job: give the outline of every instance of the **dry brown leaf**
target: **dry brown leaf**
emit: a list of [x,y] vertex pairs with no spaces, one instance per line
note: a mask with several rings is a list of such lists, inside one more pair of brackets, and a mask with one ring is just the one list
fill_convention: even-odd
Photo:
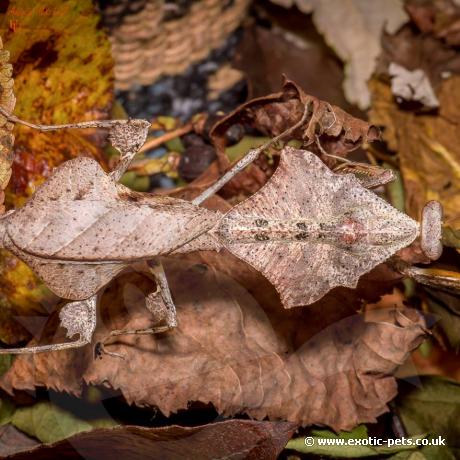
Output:
[[[400,167],[404,181],[406,212],[417,220],[426,201],[439,200],[444,207],[444,223],[449,223],[457,218],[460,207],[460,148],[458,142],[458,132],[460,121],[459,99],[460,79],[460,57],[456,49],[447,45],[429,32],[423,34],[410,27],[406,27],[393,36],[385,36],[383,42],[384,52],[379,60],[378,72],[370,83],[370,88],[373,95],[373,104],[370,113],[371,122],[384,127],[383,136],[390,149],[398,153],[400,160]],[[397,104],[388,84],[388,69],[391,63],[395,63],[409,70],[421,69],[428,77],[439,103],[437,112],[424,113],[419,110],[420,106]]]
[[[13,124],[9,122],[2,116],[0,116],[0,213],[3,213],[5,209],[3,205],[3,201],[5,197],[4,191],[8,183],[11,176],[11,166],[13,158],[12,152],[14,140],[13,132]],[[12,78],[13,69],[9,61],[9,53],[3,49],[3,44],[0,37],[0,106],[11,113],[14,109],[16,100],[13,89],[14,82]]]
[[415,114],[409,111],[400,109],[394,99],[389,85],[374,78],[370,85],[373,95],[373,105],[370,116],[372,122],[385,128],[383,135],[390,148],[398,153],[400,158],[400,166],[404,182],[406,211],[412,218],[419,219],[423,208],[427,201],[438,200],[443,204],[445,221],[456,218],[460,208],[460,146],[458,142],[458,134],[460,123],[460,99],[456,96],[460,95],[460,76],[455,76],[441,83],[438,97],[440,101],[439,115],[433,114]]
[[[378,139],[380,135],[378,129],[366,122],[350,115],[338,107],[316,98],[305,93],[295,82],[285,79],[282,91],[262,97],[253,99],[242,105],[214,125],[210,132],[210,137],[215,147],[221,172],[229,167],[229,159],[225,153],[225,149],[227,140],[225,134],[234,124],[242,124],[250,126],[270,137],[279,135],[300,122],[305,111],[305,106],[309,105],[310,115],[303,126],[283,140],[297,139],[314,151],[321,152],[315,145],[317,136],[322,148],[330,154],[344,156],[366,143]],[[266,175],[258,166],[253,164],[248,170],[240,172],[236,179],[238,183],[233,180],[228,183],[227,189],[246,191],[243,187],[246,182],[253,183],[265,179]],[[254,193],[252,188],[248,193]]]
[[299,139],[308,145],[313,144],[317,135],[325,149],[330,153],[343,156],[365,143],[375,141],[379,136],[379,132],[375,127],[364,121],[351,116],[340,108],[318,99],[305,93],[295,82],[285,79],[282,92],[272,94],[249,101],[216,123],[210,133],[211,138],[217,149],[218,154],[222,155],[226,140],[225,133],[235,123],[246,123],[271,137],[279,135],[300,121],[305,110],[305,105],[310,105],[310,115],[302,128],[292,134],[290,139]]
[[[340,107],[348,111],[358,112],[356,106],[349,104],[345,98],[341,86],[344,76],[343,67],[334,54],[321,40],[311,40],[308,35],[310,31],[307,27],[304,32],[301,21],[294,27],[291,14],[279,15],[279,8],[272,10],[269,5],[260,5],[264,8],[264,12],[275,26],[268,28],[261,25],[252,24],[245,28],[243,37],[238,46],[233,65],[244,72],[248,85],[248,91],[251,98],[263,96],[278,91],[280,83],[280,75],[285,74],[304,88],[308,88],[309,93]],[[308,62],[310,65],[299,65],[299,62]]]
[[371,103],[367,83],[375,68],[375,61],[381,50],[381,36],[383,29],[390,33],[397,31],[406,22],[408,18],[403,8],[403,0],[374,0],[370,2],[366,0],[271,0],[284,6],[290,6],[294,4],[304,13],[313,13],[313,22],[329,44],[345,64],[345,72],[344,91],[348,101],[357,105],[362,109],[367,109]]
[[157,460],[177,460],[187,458],[205,460],[231,458],[237,460],[276,460],[295,429],[295,424],[284,422],[261,422],[245,420],[230,420],[196,427],[185,427],[173,425],[160,428],[150,428],[134,426],[119,426],[111,428],[102,428],[78,434],[57,443],[39,446],[12,456],[10,460],[47,460],[51,458],[79,459],[94,460],[116,457],[126,460],[138,460],[142,459]]
[[[282,419],[305,425],[324,424],[336,429],[350,429],[359,423],[372,421],[387,409],[386,403],[396,395],[396,383],[392,375],[397,367],[420,342],[424,334],[424,322],[415,310],[386,311],[375,322],[358,315],[348,316],[332,311],[323,316],[335,315],[338,320],[328,327],[315,325],[312,329],[311,316],[299,310],[282,316],[270,310],[264,310],[244,288],[227,276],[205,266],[183,261],[170,260],[165,267],[178,310],[179,327],[172,333],[154,336],[121,336],[110,349],[125,355],[126,360],[106,356],[95,362],[91,346],[82,350],[18,357],[1,382],[5,389],[30,389],[41,386],[74,393],[80,393],[82,383],[110,386],[121,390],[128,402],[143,406],[157,405],[165,415],[185,407],[189,401],[212,402],[219,412],[226,415],[245,413],[258,419]],[[103,323],[108,329],[151,326],[152,318],[143,305],[133,305],[121,280],[106,291],[102,300],[103,304],[111,307],[102,312]],[[139,289],[149,290],[141,279],[132,275],[124,278]],[[95,338],[100,341],[109,332],[100,324]],[[343,298],[335,300],[337,305],[347,305]],[[125,305],[118,304],[125,294]],[[320,305],[320,310],[326,313],[327,309]]]

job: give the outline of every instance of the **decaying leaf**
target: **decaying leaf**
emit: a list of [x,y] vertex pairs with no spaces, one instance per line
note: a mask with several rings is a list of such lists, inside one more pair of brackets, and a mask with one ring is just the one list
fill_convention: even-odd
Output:
[[405,187],[405,197],[406,211],[412,218],[419,219],[426,202],[432,200],[440,201],[444,210],[444,220],[448,222],[457,217],[460,206],[460,149],[458,141],[458,130],[460,122],[459,102],[456,97],[460,87],[460,77],[454,76],[442,82],[438,96],[440,103],[439,114],[419,114],[415,116],[412,112],[400,109],[394,100],[390,87],[382,81],[374,79],[371,84],[374,101],[370,115],[372,122],[385,128],[383,135],[390,148],[399,153],[400,165]]
[[[305,93],[297,84],[292,81],[285,79],[282,91],[266,96],[253,99],[242,105],[215,124],[210,132],[210,136],[215,147],[221,171],[229,167],[229,159],[225,153],[226,139],[225,133],[235,124],[243,124],[251,127],[270,137],[279,135],[301,121],[307,106],[310,113],[304,125],[283,140],[288,141],[293,139],[301,141],[304,145],[321,154],[316,145],[317,141],[328,154],[344,156],[364,144],[378,139],[380,135],[376,127],[364,121],[351,116],[340,108],[318,99]],[[244,183],[244,177],[252,174],[252,179],[248,182],[254,182],[254,174],[252,170],[257,169],[257,165],[252,165],[245,171],[241,172],[238,176],[239,194],[242,190],[240,185]],[[236,189],[236,185],[232,181],[227,185],[228,190]],[[252,194],[259,187],[248,190]]]
[[[0,34],[3,40],[3,48],[10,53],[16,93],[20,95],[15,107],[1,98],[2,108],[32,122],[48,124],[75,122],[91,119],[108,118],[112,99],[112,60],[109,41],[98,25],[99,18],[91,0],[62,2],[51,0],[34,3],[27,0],[15,0],[8,2],[0,17]],[[100,132],[79,130],[44,133],[16,124],[14,151],[12,178],[6,191],[6,203],[8,208],[21,205],[50,174],[53,168],[69,158],[83,155],[97,158],[104,166],[105,158],[102,148],[102,140]],[[45,315],[48,307],[56,304],[58,300],[33,274],[27,266],[9,253],[2,250],[0,254],[0,299],[2,315],[0,338],[3,342],[14,343],[28,337],[26,330],[12,319],[15,314]]]
[[295,4],[303,13],[313,13],[313,22],[329,44],[346,65],[345,70],[344,92],[349,102],[356,104],[362,109],[367,109],[370,104],[370,95],[366,85],[375,68],[375,62],[381,51],[381,35],[383,30],[392,33],[398,30],[408,19],[401,0],[374,0],[370,3],[366,0],[271,0],[284,6],[291,6]]
[[174,425],[160,428],[150,428],[134,426],[121,426],[110,428],[102,428],[77,434],[60,442],[49,445],[41,445],[13,456],[10,460],[43,460],[52,458],[80,459],[82,455],[86,460],[98,460],[102,458],[119,457],[125,460],[138,460],[147,458],[151,460],[171,460],[189,458],[208,460],[228,458],[246,460],[275,460],[294,431],[295,424],[283,422],[261,422],[246,420],[229,420],[200,426],[188,427]]
[[[0,117],[0,212],[4,212],[3,200],[5,196],[4,191],[8,183],[11,176],[12,153],[14,138],[12,133],[13,125],[7,121],[4,117]],[[0,106],[11,113],[14,109],[16,100],[13,90],[12,67],[9,63],[9,53],[3,49],[3,44],[0,37]]]
[[[336,429],[350,429],[360,422],[371,421],[387,410],[386,403],[396,395],[396,385],[392,374],[395,369],[420,342],[424,334],[424,323],[419,314],[409,309],[383,312],[376,321],[359,315],[348,316],[327,327],[312,329],[311,313],[307,314],[301,310],[279,317],[280,307],[264,311],[249,293],[232,279],[210,268],[181,260],[170,260],[165,266],[177,308],[179,327],[171,333],[153,336],[125,336],[117,338],[110,349],[125,356],[125,360],[107,356],[95,361],[91,346],[75,351],[19,356],[2,379],[4,389],[30,389],[41,386],[79,394],[82,384],[107,385],[121,390],[128,402],[143,406],[155,405],[167,415],[187,406],[189,401],[212,402],[219,412],[226,415],[244,413],[256,418],[282,419],[305,425],[324,424]],[[119,306],[125,289],[121,280],[110,286],[102,298],[102,304],[111,307],[101,312],[103,323],[97,327],[95,341],[101,341],[111,329],[149,327],[153,319],[143,305]],[[140,286],[147,281],[130,277],[131,283]]]
[[[457,50],[429,33],[421,33],[410,27],[406,27],[394,35],[386,35],[383,41],[384,53],[380,56],[377,73],[369,84],[373,97],[373,104],[370,113],[370,120],[377,125],[384,127],[383,136],[390,149],[398,153],[400,160],[400,167],[404,182],[406,202],[406,212],[413,217],[418,219],[425,203],[431,200],[439,200],[444,208],[444,221],[448,223],[457,218],[460,207],[460,150],[458,140],[458,129],[460,121],[459,101],[458,97],[460,85],[460,58]],[[388,70],[391,63],[395,63],[410,71],[421,69],[428,78],[439,103],[438,112],[423,113],[413,106],[398,105],[388,84]],[[441,14],[436,19],[437,24],[449,19],[449,15]],[[444,2],[436,2],[436,8]]]
[[[325,100],[348,111],[356,111],[356,106],[349,104],[343,93],[342,84],[344,76],[343,67],[334,54],[321,40],[311,39],[307,34],[303,35],[302,23],[307,21],[299,21],[299,28],[295,30],[289,29],[293,22],[286,21],[284,16],[279,14],[278,7],[274,10],[266,3],[257,6],[263,8],[264,14],[274,25],[270,28],[258,24],[254,24],[244,29],[244,36],[238,46],[233,65],[244,72],[251,98],[263,96],[278,91],[280,82],[280,75],[286,75],[320,99]],[[308,65],[299,65],[299,62],[308,62]],[[297,21],[301,15],[295,15]],[[309,31],[309,27],[305,27],[305,32]]]
[[298,139],[309,145],[315,142],[315,136],[318,136],[325,149],[330,153],[343,156],[365,143],[378,139],[379,133],[375,126],[354,117],[339,108],[305,93],[295,82],[285,79],[282,91],[277,93],[254,99],[242,105],[214,125],[210,135],[219,153],[226,141],[224,134],[235,123],[247,123],[270,137],[277,136],[301,120],[306,106],[310,106],[310,115],[303,126],[291,135],[290,139]]

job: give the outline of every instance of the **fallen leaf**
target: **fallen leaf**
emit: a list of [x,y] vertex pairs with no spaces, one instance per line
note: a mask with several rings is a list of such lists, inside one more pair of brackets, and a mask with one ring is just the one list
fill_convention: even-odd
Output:
[[[299,15],[295,15],[297,20],[293,22],[288,10],[284,16],[278,7],[272,12],[269,4],[262,4],[257,7],[268,7],[264,11],[273,26],[269,29],[260,25],[252,24],[245,28],[243,37],[238,46],[233,65],[244,72],[247,80],[250,98],[260,97],[278,91],[280,83],[280,75],[286,75],[320,99],[325,100],[357,116],[358,109],[346,101],[341,85],[344,77],[343,67],[334,54],[321,39],[312,39],[306,18],[298,19]],[[309,66],[299,65],[299,62],[308,62]],[[321,72],[316,71],[321,68]]]
[[[310,114],[304,125],[290,135],[285,137],[284,142],[295,140],[299,141],[313,151],[322,154],[316,144],[317,137],[323,151],[338,156],[344,156],[366,143],[379,139],[379,132],[376,127],[347,113],[340,108],[318,99],[305,93],[295,82],[285,79],[282,91],[262,97],[253,99],[242,105],[216,123],[210,131],[210,136],[218,157],[219,168],[222,172],[230,167],[230,161],[226,154],[227,131],[236,124],[246,125],[270,137],[277,136],[296,124],[301,120],[308,105]],[[250,169],[240,172],[237,177],[239,188],[235,185],[233,180],[228,183],[226,188],[238,189],[242,192],[247,191],[241,187],[245,180],[254,183],[254,176],[258,175],[266,180],[266,174],[256,165],[252,164]],[[249,190],[250,194],[255,191]]]
[[[359,314],[345,315],[346,308],[327,311],[320,302],[317,307],[322,313],[321,320],[337,317],[337,321],[320,325],[311,321],[313,313],[300,310],[280,317],[280,307],[264,311],[249,293],[231,278],[203,265],[197,265],[190,262],[170,260],[165,267],[177,308],[179,327],[171,333],[154,336],[127,336],[118,338],[108,349],[125,355],[126,361],[107,356],[95,361],[91,347],[70,351],[17,357],[12,367],[1,379],[4,389],[32,389],[39,385],[78,394],[83,382],[93,385],[108,385],[121,391],[128,402],[143,406],[157,406],[166,415],[186,407],[189,401],[211,402],[224,415],[245,413],[255,418],[281,419],[304,425],[323,424],[336,429],[350,429],[359,423],[374,421],[376,417],[387,410],[386,403],[396,395],[396,384],[392,374],[397,367],[420,342],[424,333],[424,323],[417,311],[406,309],[381,313],[376,322]],[[102,310],[95,340],[102,340],[111,329],[148,327],[153,319],[143,305],[120,304],[125,288],[121,279],[106,290],[101,302],[111,308]],[[132,275],[125,280],[140,288],[146,280]],[[346,305],[342,299],[336,299],[337,305]]]
[[49,445],[42,445],[11,457],[11,460],[37,460],[53,458],[80,459],[82,455],[86,460],[97,460],[114,456],[127,460],[139,460],[147,458],[151,460],[179,460],[185,458],[201,460],[222,459],[226,458],[252,460],[276,460],[295,429],[295,424],[283,422],[261,422],[246,420],[229,420],[201,426],[185,427],[174,425],[161,428],[151,428],[132,426],[120,426],[112,428],[95,429],[91,431],[77,434],[60,442]]
[[328,0],[327,2],[319,0],[271,0],[284,6],[290,6],[294,4],[305,14],[313,13],[313,21],[319,32],[323,34],[326,41],[345,64],[345,71],[344,92],[349,102],[357,105],[361,109],[367,109],[371,101],[367,83],[375,69],[375,62],[381,51],[381,35],[384,30],[390,33],[397,31],[408,19],[401,0],[374,0],[370,3],[366,0]]
[[460,147],[458,141],[458,132],[460,120],[459,102],[456,97],[460,90],[460,76],[454,76],[442,82],[438,96],[440,103],[439,114],[418,114],[399,108],[393,97],[390,86],[375,78],[370,85],[373,95],[373,104],[370,114],[371,122],[384,127],[383,136],[391,149],[399,154],[400,166],[405,188],[405,211],[412,217],[418,220],[425,204],[431,200],[441,201],[444,211],[444,220],[448,221],[458,216],[458,209],[460,209]]
[[[5,209],[3,205],[3,201],[5,197],[4,191],[11,177],[11,166],[13,157],[12,153],[14,140],[13,132],[13,124],[8,122],[3,116],[0,116],[0,206],[0,213],[3,213]],[[16,100],[13,89],[14,82],[12,78],[12,67],[9,63],[9,53],[3,49],[3,44],[0,37],[0,103],[1,107],[9,112],[14,110]]]
[[420,376],[421,384],[416,387],[409,383],[401,383],[402,387],[396,402],[397,411],[407,432],[411,436],[422,434],[429,434],[434,440],[440,436],[446,440],[447,447],[430,446],[426,451],[428,458],[440,458],[444,455],[449,459],[457,458],[460,453],[458,416],[460,409],[460,383],[438,377]]

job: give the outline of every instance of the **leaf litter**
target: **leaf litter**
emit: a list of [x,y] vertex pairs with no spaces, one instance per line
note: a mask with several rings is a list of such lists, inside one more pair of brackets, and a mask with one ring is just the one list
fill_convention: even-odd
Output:
[[[388,311],[376,321],[355,314],[336,321],[308,338],[299,326],[307,327],[309,314],[300,312],[284,319],[282,330],[277,327],[281,311],[265,311],[245,289],[231,278],[203,265],[179,261],[167,261],[166,268],[178,311],[179,326],[174,335],[127,337],[118,338],[112,348],[125,356],[125,360],[109,358],[94,361],[92,346],[81,350],[18,357],[2,379],[2,386],[9,391],[43,386],[79,395],[83,384],[107,385],[120,390],[128,402],[143,406],[156,406],[167,415],[185,407],[191,401],[212,402],[220,414],[229,415],[245,413],[255,418],[283,419],[304,425],[323,424],[336,429],[349,429],[361,422],[372,421],[387,409],[386,403],[396,395],[396,384],[392,374],[397,367],[421,341],[425,333],[424,320],[415,310]],[[124,286],[119,279],[106,290],[101,303],[111,308],[101,311],[103,321],[96,330],[95,341],[100,340],[109,330],[119,328],[121,323],[136,328],[151,325],[152,317],[142,305],[130,305],[130,319],[113,308],[123,299]],[[129,283],[139,287],[146,279],[130,276]],[[291,339],[297,335],[302,336],[295,345]]]
[[[50,355],[20,356],[3,379],[3,386],[10,391],[44,386],[78,394],[87,383],[118,388],[128,402],[143,406],[158,406],[166,415],[187,407],[190,401],[211,402],[224,415],[246,413],[253,417],[290,420],[295,424],[324,424],[336,429],[350,429],[360,422],[373,421],[387,409],[387,402],[396,395],[395,370],[423,340],[426,325],[420,314],[406,307],[363,314],[357,312],[359,307],[378,297],[384,283],[394,284],[399,278],[385,266],[377,267],[373,273],[386,273],[377,282],[378,290],[370,293],[371,272],[360,282],[356,291],[336,288],[306,310],[283,311],[273,288],[250,267],[245,267],[224,250],[223,261],[214,264],[231,274],[231,278],[213,268],[214,256],[205,253],[165,262],[178,308],[179,326],[175,333],[155,336],[129,336],[113,339],[111,347],[128,358],[125,362],[109,357],[93,361],[93,347],[87,346],[79,352],[70,350]],[[216,125],[213,135],[219,158],[218,168],[213,164],[215,178],[230,166],[225,151],[224,133],[232,123],[242,121],[271,138],[298,120],[307,106],[311,108],[309,122],[291,136],[292,142],[303,142],[329,165],[334,165],[324,152],[342,156],[379,136],[374,126],[351,117],[337,108],[306,95],[294,82],[287,82],[282,93],[248,103]],[[95,342],[107,337],[109,331],[128,325],[135,328],[152,325],[152,314],[137,306],[154,288],[152,280],[132,274],[123,276],[107,287],[102,297],[101,321],[96,329]],[[259,186],[267,181],[267,173],[253,164],[251,176],[227,189],[227,193],[254,193],[254,178],[259,177]],[[55,329],[57,313],[41,341],[60,341],[65,331]],[[202,176],[189,187],[176,193],[194,197],[204,181]],[[61,312],[70,332],[75,332],[74,313],[64,307]],[[216,197],[206,203],[220,210],[228,209],[228,203]],[[431,84],[442,106],[445,102],[439,96],[439,81]],[[147,369],[153,385],[145,385]],[[198,264],[201,260],[209,261],[208,267]],[[318,316],[313,326],[311,319]]]

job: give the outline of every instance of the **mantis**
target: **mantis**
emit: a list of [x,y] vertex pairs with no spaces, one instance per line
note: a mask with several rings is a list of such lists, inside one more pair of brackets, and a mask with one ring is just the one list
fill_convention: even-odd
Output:
[[[109,129],[109,140],[122,154],[114,171],[106,173],[95,160],[80,157],[61,164],[22,208],[8,212],[0,218],[0,244],[28,264],[53,292],[70,301],[60,310],[60,320],[71,340],[78,334],[78,339],[63,343],[21,348],[1,349],[0,353],[36,353],[80,347],[90,343],[96,326],[97,293],[113,278],[129,267],[147,271],[157,284],[157,290],[146,298],[147,308],[162,318],[157,326],[140,330],[113,330],[104,342],[97,345],[97,352],[119,357],[106,349],[107,341],[122,334],[152,334],[170,331],[177,326],[176,309],[159,256],[205,250],[226,249],[261,272],[277,289],[286,308],[314,303],[335,286],[355,287],[359,277],[390,257],[398,250],[411,244],[421,232],[422,249],[433,259],[441,255],[440,237],[442,213],[439,203],[430,201],[422,217],[422,225],[397,210],[362,185],[354,175],[331,171],[316,155],[308,151],[285,146],[281,152],[279,168],[259,191],[224,214],[204,208],[201,204],[259,156],[264,149],[288,136],[307,121],[310,112],[306,108],[299,122],[261,147],[251,150],[216,182],[190,202],[174,198],[134,192],[120,184],[119,180],[146,139],[149,123],[143,120],[117,120],[54,126],[35,125],[22,121],[0,108],[0,113],[10,121],[46,131],[51,129],[98,127]],[[389,182],[388,174],[382,174],[382,182]],[[371,180],[371,187],[379,184]]]

